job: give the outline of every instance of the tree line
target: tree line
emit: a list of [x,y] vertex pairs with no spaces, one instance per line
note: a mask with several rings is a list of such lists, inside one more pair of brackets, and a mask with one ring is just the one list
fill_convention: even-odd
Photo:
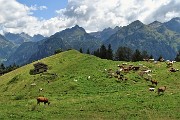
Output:
[[13,65],[10,65],[6,67],[2,62],[0,65],[0,76],[11,71],[15,70],[16,69],[20,67],[14,63]]
[[[148,52],[146,51],[141,51],[137,49],[133,51],[132,49],[128,47],[122,46],[119,47],[116,52],[113,53],[113,51],[110,44],[109,44],[107,48],[103,43],[100,48],[92,52],[91,54],[101,58],[104,59],[112,60],[121,61],[130,61],[134,62],[139,61],[143,61],[143,59],[153,59],[153,56],[148,54]],[[180,49],[175,59],[176,61],[180,61]],[[158,61],[160,61],[163,57],[161,56],[159,56]],[[90,54],[90,52],[88,48],[86,54]],[[82,48],[80,48],[79,52],[83,53]]]

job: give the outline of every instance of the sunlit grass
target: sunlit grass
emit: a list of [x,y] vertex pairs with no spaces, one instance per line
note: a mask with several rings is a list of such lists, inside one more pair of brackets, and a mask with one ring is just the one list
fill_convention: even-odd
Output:
[[[180,82],[179,80],[180,76],[179,71],[174,73],[170,73],[164,62],[156,64],[145,62],[130,62],[127,64],[132,64],[136,66],[142,64],[152,70],[153,79],[155,79],[160,82],[157,87],[166,85],[167,89],[164,94],[158,96],[157,92],[150,92],[148,89],[151,84],[150,82],[145,80],[137,74],[138,72],[131,71],[128,73],[122,73],[129,79],[126,81],[117,82],[115,78],[109,78],[104,70],[110,68],[114,71],[118,69],[116,65],[124,63],[121,61],[113,61],[103,60],[90,55],[81,54],[73,49],[41,60],[39,61],[48,65],[48,73],[56,74],[58,76],[54,76],[50,74],[44,74],[30,75],[29,73],[30,69],[33,69],[33,63],[6,74],[0,77],[0,119],[48,119],[84,119],[88,120],[97,119],[119,119],[142,120],[146,119],[150,120],[154,119],[167,120],[180,119],[180,107],[179,103],[180,99],[180,92],[179,94]],[[42,103],[38,106],[35,98],[39,96],[44,96],[48,98],[51,103],[49,106]],[[180,63],[175,63],[174,68],[180,68]],[[39,92],[39,88],[43,88],[43,91]],[[36,86],[31,86],[32,83],[36,83]],[[86,78],[91,75],[90,79]]]

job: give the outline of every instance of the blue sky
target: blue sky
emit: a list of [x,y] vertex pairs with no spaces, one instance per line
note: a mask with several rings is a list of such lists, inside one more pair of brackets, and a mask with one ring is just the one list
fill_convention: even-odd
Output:
[[57,14],[55,11],[58,10],[65,8],[67,5],[67,0],[16,0],[19,2],[28,6],[28,7],[35,6],[35,5],[38,6],[46,6],[47,8],[48,9],[40,10],[33,11],[33,16],[40,18],[49,19],[58,15]]

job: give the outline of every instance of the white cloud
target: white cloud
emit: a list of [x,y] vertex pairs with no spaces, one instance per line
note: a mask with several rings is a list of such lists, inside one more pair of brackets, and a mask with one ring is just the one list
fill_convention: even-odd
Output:
[[68,27],[72,27],[76,24],[83,27],[88,31],[96,31],[101,30],[107,27],[123,26],[128,24],[138,19],[144,23],[147,24],[156,20],[163,22],[167,21],[174,17],[180,17],[180,0],[68,0],[68,4],[66,8],[60,10],[56,10],[57,16],[48,20],[39,19],[33,16],[33,10],[44,10],[48,8],[45,6],[37,6],[37,5],[29,7],[19,3],[15,0],[7,1],[9,0],[0,0],[1,7],[0,12],[0,31],[15,32],[15,33],[20,32],[25,32],[31,35],[36,34],[42,34],[48,36],[53,34]]
[[47,6],[37,6],[36,4],[32,6],[28,9],[33,11],[40,10],[44,10],[48,9]]

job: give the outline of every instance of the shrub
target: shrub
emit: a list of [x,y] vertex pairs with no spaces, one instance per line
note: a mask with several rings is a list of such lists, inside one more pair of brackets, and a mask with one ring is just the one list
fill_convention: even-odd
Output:
[[19,76],[21,75],[17,75],[11,79],[7,84],[10,84],[15,83],[19,80]]
[[22,100],[24,97],[24,95],[17,95],[15,98],[15,100]]

